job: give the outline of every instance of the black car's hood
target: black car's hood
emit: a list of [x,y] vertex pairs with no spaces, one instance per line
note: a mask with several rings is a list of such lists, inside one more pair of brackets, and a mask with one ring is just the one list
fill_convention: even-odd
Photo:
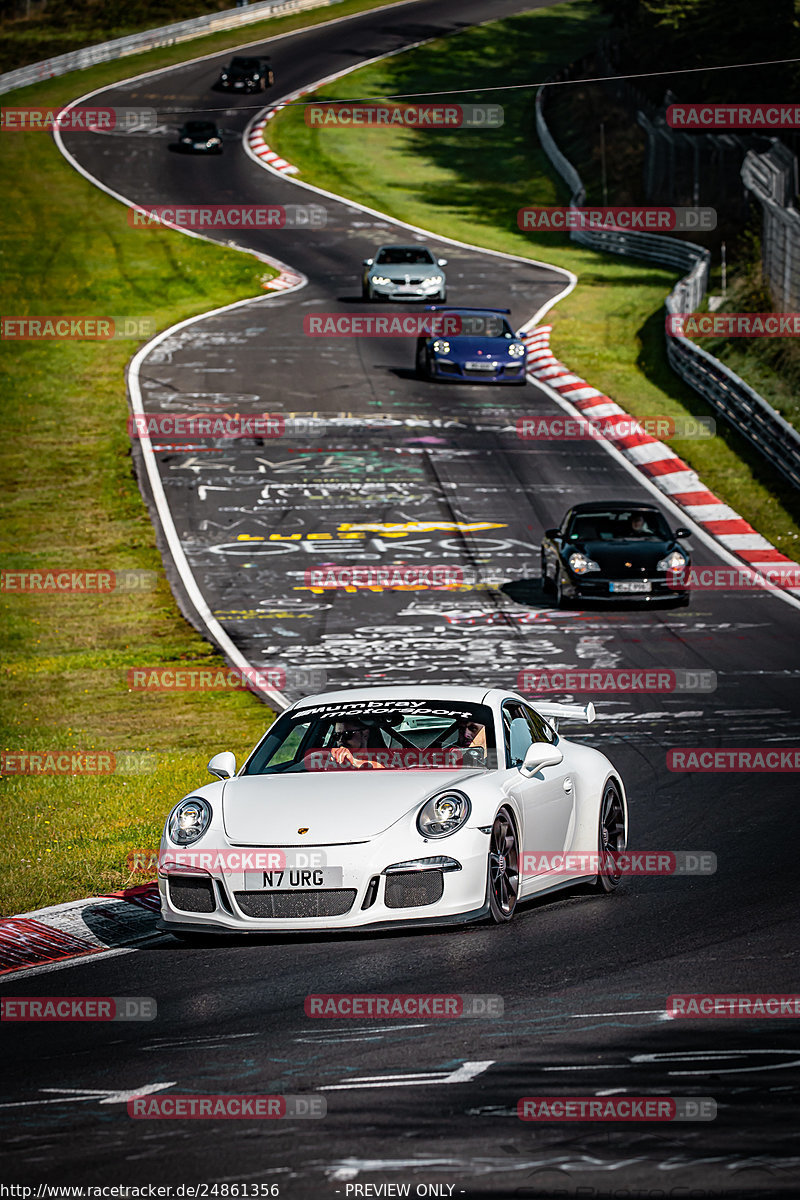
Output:
[[635,577],[646,575],[655,574],[658,562],[676,548],[688,559],[688,553],[676,545],[675,540],[657,541],[637,540],[609,542],[603,541],[582,541],[578,543],[569,543],[564,548],[564,557],[567,562],[571,554],[578,550],[597,563],[604,574],[617,578]]

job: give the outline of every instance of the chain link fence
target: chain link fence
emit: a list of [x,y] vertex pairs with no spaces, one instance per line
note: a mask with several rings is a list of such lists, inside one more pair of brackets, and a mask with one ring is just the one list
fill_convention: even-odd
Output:
[[798,168],[796,156],[775,138],[767,153],[747,153],[741,172],[744,185],[758,200],[762,208],[762,270],[776,308],[784,312],[797,311],[800,306],[800,214],[794,204],[798,191]]
[[[665,323],[666,353],[672,369],[709,403],[716,414],[736,429],[795,487],[800,487],[800,434],[756,392],[729,368],[690,340],[667,332]],[[620,230],[575,230],[570,233],[570,239],[593,250],[641,258],[686,272],[665,299],[668,314],[691,313],[698,309],[707,291],[710,261],[710,251],[693,243],[658,235]],[[536,129],[543,151],[571,191],[570,208],[578,208],[585,204],[585,188],[578,172],[555,143],[545,120],[544,107],[547,84],[538,89],[535,105]]]

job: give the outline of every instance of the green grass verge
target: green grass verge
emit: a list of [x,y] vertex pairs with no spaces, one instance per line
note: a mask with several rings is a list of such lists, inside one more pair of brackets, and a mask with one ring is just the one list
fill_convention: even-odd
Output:
[[[308,128],[301,107],[285,110],[270,124],[269,143],[300,170],[300,178],[419,226],[464,241],[541,260],[570,269],[579,276],[579,286],[547,316],[554,324],[552,343],[556,354],[580,375],[612,397],[636,417],[708,415],[707,405],[670,370],[664,351],[664,298],[676,280],[672,272],[649,263],[593,253],[556,234],[523,234],[517,227],[517,210],[524,205],[566,204],[569,195],[538,144],[533,113],[534,90],[470,93],[463,101],[503,103],[506,121],[500,129],[419,131],[383,128]],[[480,78],[482,86],[522,85],[541,80],[592,48],[606,25],[588,0],[576,0],[462,32],[359,70],[319,91],[318,98],[385,96],[463,88],[465,80]],[[672,439],[669,445],[697,471],[706,484],[787,554],[797,557],[800,534],[800,499],[742,439],[720,423],[717,437],[707,440]]]
[[[156,771],[145,774],[49,777],[7,775],[0,780],[4,834],[0,842],[0,910],[4,915],[143,882],[125,867],[128,852],[156,845],[169,806],[191,788],[210,780],[204,766],[215,749],[230,748],[241,758],[264,730],[271,714],[251,693],[138,693],[127,690],[128,667],[187,663],[222,667],[222,658],[181,618],[162,572],[151,525],[134,477],[126,425],[125,367],[137,342],[0,342],[0,370],[3,376],[3,436],[0,442],[0,566],[4,569],[144,569],[159,572],[156,590],[136,595],[20,595],[0,592],[0,748],[7,753],[66,749],[156,752]],[[70,168],[48,135],[17,133],[2,136],[6,186],[0,245],[3,260],[2,311],[5,315],[127,315],[153,317],[158,328],[239,299],[263,294],[262,280],[274,273],[252,257],[164,230],[129,228],[124,207],[98,190]],[[3,97],[3,103],[61,105],[92,88],[238,42],[375,6],[350,3],[213,37],[76,73]]]

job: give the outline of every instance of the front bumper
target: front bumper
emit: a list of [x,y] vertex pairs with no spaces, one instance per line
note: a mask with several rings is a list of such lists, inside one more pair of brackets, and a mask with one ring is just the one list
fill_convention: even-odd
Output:
[[[690,594],[689,590],[676,589],[668,585],[666,578],[659,576],[633,580],[612,579],[593,573],[589,576],[577,577],[562,571],[562,587],[564,596],[615,603],[630,601],[635,602],[648,602],[668,600],[679,601],[687,599]],[[612,590],[612,583],[617,585],[624,582],[650,582],[650,591],[620,591]]]
[[444,285],[425,286],[421,285],[402,285],[396,284],[378,285],[369,280],[369,285],[373,298],[399,302],[408,301],[430,301],[441,295],[444,289]]
[[[163,927],[198,932],[296,932],[320,930],[352,929],[413,923],[438,924],[480,919],[486,912],[488,836],[476,828],[465,829],[439,842],[386,845],[383,841],[332,846],[302,847],[302,853],[312,859],[320,854],[328,867],[342,868],[341,887],[312,889],[254,889],[252,874],[194,867],[161,865],[158,879]],[[386,868],[422,858],[452,859],[459,869],[406,870],[387,874]],[[287,862],[298,847],[286,847]],[[243,852],[260,848],[242,847]]]
[[512,362],[492,361],[490,370],[470,368],[468,364],[446,359],[432,358],[431,375],[435,378],[445,380],[449,379],[461,382],[471,382],[501,384],[518,384],[525,380],[526,370],[525,360],[516,360]]

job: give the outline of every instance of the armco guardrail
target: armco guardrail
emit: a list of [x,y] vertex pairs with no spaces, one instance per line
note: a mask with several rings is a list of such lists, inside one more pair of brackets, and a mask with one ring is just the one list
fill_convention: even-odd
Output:
[[259,3],[212,13],[87,47],[19,68],[0,76],[0,95],[5,93],[58,76],[130,55],[192,39],[206,34],[244,26],[274,16],[312,8],[330,6],[342,0],[264,0]]
[[[800,434],[766,401],[737,375],[717,359],[688,339],[667,333],[665,324],[667,358],[673,370],[711,405],[715,413],[735,428],[795,487],[800,487]],[[709,251],[693,243],[658,235],[618,230],[575,230],[570,233],[571,240],[595,250],[642,258],[686,271],[665,300],[668,314],[689,313],[697,310],[707,290],[710,259]],[[538,90],[536,98],[536,128],[543,150],[571,191],[570,207],[576,208],[585,204],[585,188],[576,169],[561,152],[548,129],[543,111],[544,85]]]

